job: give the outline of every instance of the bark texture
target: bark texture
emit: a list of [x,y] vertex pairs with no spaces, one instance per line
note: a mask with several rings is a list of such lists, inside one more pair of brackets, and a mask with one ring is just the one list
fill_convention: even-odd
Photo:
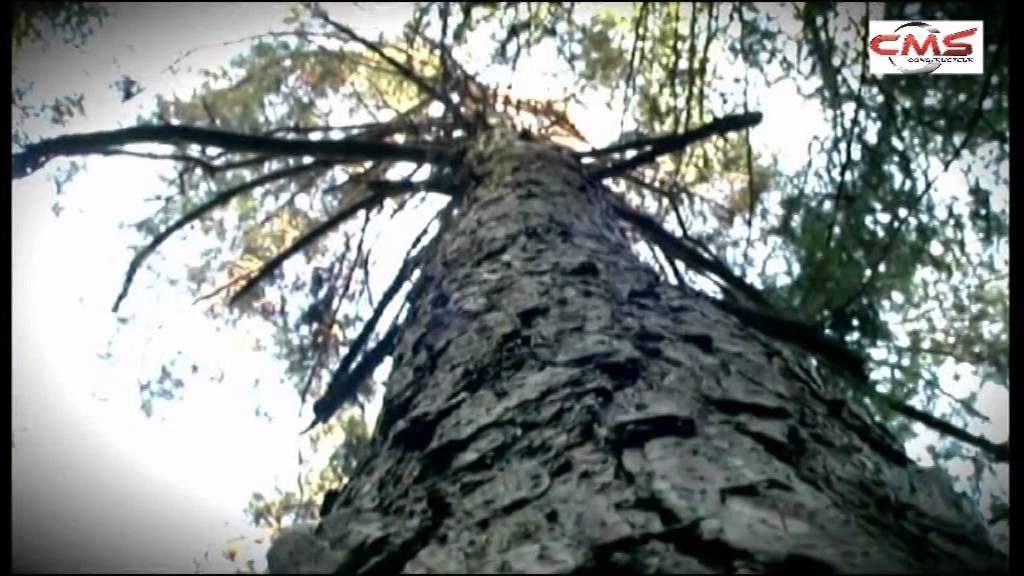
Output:
[[609,567],[641,572],[755,572],[805,568],[816,573],[1006,570],[1006,559],[995,550],[977,513],[936,470],[921,469],[907,459],[898,442],[841,399],[837,383],[818,375],[805,353],[764,337],[695,293],[660,283],[655,273],[635,257],[605,198],[607,190],[587,180],[568,152],[553,145],[505,136],[483,142],[465,158],[478,185],[464,198],[454,226],[425,270],[428,288],[410,312],[409,326],[399,341],[372,452],[316,529],[293,533],[275,543],[269,555],[271,571],[359,574],[414,573],[573,573]]

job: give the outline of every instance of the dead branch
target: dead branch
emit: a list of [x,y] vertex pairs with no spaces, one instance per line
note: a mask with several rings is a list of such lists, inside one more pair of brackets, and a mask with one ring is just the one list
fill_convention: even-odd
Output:
[[213,174],[220,171],[220,167],[205,159],[185,154],[168,154],[146,153],[115,149],[98,151],[97,154],[108,156],[122,155],[154,160],[167,160],[185,163],[200,167],[207,174]]
[[[439,230],[427,245],[413,255],[412,253],[424,238],[431,224],[426,225],[414,240],[398,272],[382,296],[370,318],[365,322],[356,338],[352,341],[346,354],[339,364],[324,395],[314,403],[314,420],[304,432],[326,421],[344,404],[356,400],[358,389],[381,361],[394,348],[399,322],[395,322],[377,345],[364,353],[360,363],[351,368],[356,358],[364,349],[382,314],[417,267],[421,267],[434,252],[450,221],[455,204],[451,202],[434,218],[440,222]],[[421,273],[410,292],[403,307],[422,289],[425,276]]]
[[391,160],[434,163],[443,161],[447,158],[443,150],[415,145],[400,145],[387,142],[350,139],[317,141],[278,138],[240,133],[218,129],[173,125],[145,125],[110,131],[67,135],[26,145],[22,152],[12,155],[12,178],[17,179],[27,176],[55,157],[91,154],[108,152],[111,147],[143,143],[167,144],[172,145],[191,144],[221,148],[233,152],[247,152],[280,156],[308,156],[323,160],[346,161]]
[[898,413],[910,419],[918,422],[940,433],[947,435],[979,449],[988,454],[994,462],[1009,462],[1009,441],[998,444],[992,442],[984,438],[973,434],[939,418],[900,401],[890,399],[886,401],[887,405]]
[[325,422],[347,402],[356,400],[359,387],[369,378],[385,357],[392,352],[396,343],[402,324],[396,320],[381,339],[368,351],[350,373],[344,374],[335,373],[325,394],[315,402],[313,407],[314,419],[308,427],[300,433],[304,434],[316,426]]
[[192,304],[194,305],[206,300],[208,300],[215,297],[221,293],[226,291],[243,280],[245,276],[238,276],[238,277],[231,279],[224,284],[216,288],[208,294],[201,295],[194,300]]
[[[420,182],[414,182],[409,180],[397,181],[386,181],[376,180],[365,182],[350,182],[359,186],[336,213],[315,227],[265,264],[231,299],[229,305],[235,305],[260,282],[280,267],[283,262],[359,211],[377,206],[387,198],[419,190],[444,188],[448,182],[437,179],[430,179]],[[347,187],[351,184],[347,182],[340,187]]]
[[687,265],[712,274],[758,307],[770,312],[775,309],[759,291],[729,270],[728,266],[711,256],[704,255],[696,248],[689,245],[666,230],[652,217],[633,208],[613,196],[612,207],[616,214],[635,227],[647,239],[657,246],[669,257],[681,260]]
[[651,162],[659,156],[668,153],[679,152],[695,142],[716,135],[723,135],[730,132],[758,125],[764,116],[758,112],[744,114],[732,115],[714,120],[696,129],[680,134],[674,134],[644,139],[610,146],[589,152],[577,153],[579,157],[597,157],[615,153],[649,147],[646,151],[640,152],[631,158],[617,162],[611,165],[594,169],[589,176],[598,180],[619,175],[640,166]]
[[345,36],[369,49],[380,57],[402,75],[413,83],[431,97],[441,102],[450,110],[457,110],[453,102],[445,95],[439,92],[411,69],[388,55],[379,45],[364,38],[350,28],[331,19],[322,11],[319,15],[322,21],[339,31]]
[[121,303],[127,295],[134,277],[144,261],[149,256],[165,241],[176,232],[213,209],[226,204],[235,197],[248,191],[279,180],[289,178],[312,169],[325,167],[329,164],[315,162],[308,164],[296,165],[273,172],[221,192],[209,200],[191,210],[160,233],[133,257],[126,274],[122,289],[113,306],[112,310],[116,313]]

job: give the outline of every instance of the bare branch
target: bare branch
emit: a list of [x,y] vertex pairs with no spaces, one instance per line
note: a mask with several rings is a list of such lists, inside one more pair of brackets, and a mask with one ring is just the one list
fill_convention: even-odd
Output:
[[[423,249],[416,251],[426,234],[430,228],[430,223],[421,230],[412,243],[400,269],[382,295],[374,311],[364,324],[359,335],[353,341],[346,355],[342,360],[339,366],[339,370],[346,371],[350,368],[355,358],[365,345],[384,311],[410,276],[413,270],[422,263],[424,255],[431,253],[436,242],[436,238],[440,237],[440,233]],[[452,207],[447,207],[441,218],[442,222],[446,221],[446,215],[450,214]]]
[[221,168],[205,159],[185,154],[166,154],[146,153],[115,149],[96,152],[101,155],[108,156],[122,155],[157,160],[167,160],[180,162],[197,166],[204,170],[208,174],[212,174],[218,172]]
[[633,33],[633,39],[623,93],[623,108],[622,115],[620,119],[620,134],[624,129],[626,116],[629,110],[630,98],[635,90],[637,61],[637,51],[639,46],[644,43],[644,39],[647,19],[647,11],[650,6],[646,3],[642,3],[638,14],[634,22]]
[[223,172],[262,164],[272,159],[272,156],[258,155],[246,158],[233,162],[215,165],[215,173],[219,173]]
[[363,281],[360,296],[365,292],[369,306],[375,307],[373,294],[369,282],[369,262],[372,251],[372,247],[370,247],[364,257],[362,263],[362,267]]
[[334,28],[350,39],[362,45],[376,54],[431,97],[445,104],[448,109],[452,110],[456,109],[451,100],[439,92],[411,69],[388,55],[379,45],[364,38],[350,28],[331,19],[322,11],[319,15],[322,21]]
[[763,311],[725,300],[714,300],[715,305],[740,319],[746,324],[773,338],[791,343],[818,356],[845,371],[854,378],[854,387],[861,392],[870,392],[866,358],[848,346],[841,340],[828,334],[819,326],[791,319],[778,314]]
[[650,216],[628,206],[614,195],[611,208],[626,221],[635,226],[646,239],[659,247],[667,257],[680,259],[689,266],[693,266],[714,275],[749,301],[749,305],[723,300],[715,300],[716,305],[767,335],[796,344],[802,348],[818,355],[850,373],[862,389],[868,380],[866,360],[839,340],[825,333],[819,326],[788,318],[777,312],[768,300],[755,288],[731,272],[726,265],[713,257],[705,255],[668,232]]
[[660,155],[681,151],[693,143],[706,138],[754,126],[760,123],[763,116],[759,111],[745,114],[732,115],[717,119],[689,132],[645,139],[627,143],[614,145],[602,149],[576,154],[581,157],[596,157],[633,149],[651,147],[646,151],[638,153],[634,157],[594,170],[590,174],[592,178],[601,179],[619,175],[654,160]]
[[350,139],[327,141],[315,141],[277,138],[239,133],[217,129],[172,125],[148,125],[109,131],[67,135],[30,144],[12,157],[12,174],[15,179],[29,175],[54,157],[108,152],[111,147],[142,143],[173,144],[192,144],[217,147],[234,152],[248,152],[281,156],[310,156],[318,159],[340,161],[397,160],[435,163],[446,159],[443,151],[429,147]]
[[889,399],[887,403],[895,411],[906,417],[916,421],[936,431],[952,437],[977,448],[988,454],[994,462],[1009,462],[1009,442],[996,444],[984,438],[970,433],[948,422],[900,401]]
[[[867,81],[867,66],[864,66],[862,61],[857,87],[853,100],[855,105],[853,117],[849,125],[850,126],[845,143],[845,148],[835,193],[833,197],[833,211],[831,220],[826,230],[825,246],[827,251],[832,248],[834,232],[839,216],[843,209],[846,189],[846,177],[853,161],[853,152],[852,147],[854,139],[858,134],[858,130],[862,125],[858,119],[864,107],[863,91]],[[865,61],[868,56],[868,39],[869,11],[865,10],[862,32],[862,39]],[[846,80],[843,76],[839,75],[839,79]]]
[[[676,220],[685,239],[690,239],[680,212],[677,199],[685,194],[691,201],[698,201],[712,207],[713,209],[727,211],[729,207],[710,197],[695,193],[685,185],[679,185],[674,179],[668,182],[669,190],[646,181],[632,174],[622,176],[623,180],[633,183],[657,195],[668,199],[675,213]],[[711,252],[702,244],[696,245],[709,256]]]
[[630,207],[613,195],[612,208],[623,219],[637,228],[643,236],[659,247],[668,256],[681,260],[689,266],[695,267],[712,274],[757,306],[770,312],[775,310],[758,290],[730,271],[727,265],[710,256],[704,255],[696,248],[689,245],[666,230],[650,216]]
[[[436,246],[448,226],[455,205],[452,201],[435,218],[440,224],[440,228],[431,241],[414,255],[412,253],[424,238],[432,223],[425,226],[414,240],[398,272],[382,296],[370,318],[365,322],[358,336],[352,341],[346,354],[338,366],[324,395],[314,403],[315,418],[306,431],[328,420],[343,404],[356,400],[359,388],[373,370],[393,348],[396,340],[398,323],[393,324],[377,346],[365,352],[359,364],[352,368],[356,357],[363,351],[381,316],[415,269],[423,265],[428,257],[433,254]],[[403,307],[422,289],[425,277],[421,274],[411,290]]]
[[389,197],[419,190],[443,188],[447,182],[429,178],[427,181],[415,182],[409,180],[397,181],[387,181],[375,180],[367,182],[347,182],[340,187],[355,185],[362,187],[350,196],[336,213],[312,229],[283,251],[272,258],[236,293],[232,297],[229,304],[234,305],[254,288],[260,282],[271,274],[282,265],[284,261],[311,244],[323,235],[347,219],[361,210],[373,208]]
[[380,126],[380,122],[370,122],[361,124],[343,125],[303,126],[298,125],[279,127],[261,133],[266,136],[274,136],[286,134],[307,134],[325,132],[341,132],[354,131],[372,128]]
[[343,374],[335,373],[325,394],[314,403],[314,420],[302,433],[307,432],[319,424],[326,422],[342,406],[347,402],[356,400],[359,387],[369,378],[385,357],[392,352],[396,343],[402,324],[396,320],[376,345],[364,354],[360,361],[350,373]]
[[243,280],[245,276],[239,276],[218,287],[211,292],[198,297],[193,301],[193,305],[197,304],[200,302],[210,299],[227,290]]
[[281,38],[286,37],[310,39],[316,37],[327,37],[327,35],[313,32],[301,31],[290,31],[288,32],[269,32],[252,35],[225,42],[208,44],[191,48],[180,55],[169,65],[164,70],[164,72],[174,72],[177,65],[190,56],[200,51],[205,50],[225,47],[256,40],[261,40],[265,38]]
[[715,300],[717,306],[739,318],[747,324],[770,336],[790,342],[818,355],[850,373],[861,388],[865,388],[868,378],[865,359],[839,340],[826,334],[819,326],[788,318],[777,312],[770,302],[758,290],[730,271],[727,265],[710,255],[705,254],[668,232],[650,216],[630,207],[617,197],[612,196],[612,209],[626,221],[633,225],[648,240],[659,247],[666,256],[682,260],[687,265],[711,273],[747,300],[748,304],[738,303],[727,300]]
[[293,166],[276,171],[223,191],[190,211],[160,233],[147,245],[134,256],[126,274],[122,289],[113,306],[112,310],[116,313],[121,303],[127,295],[134,277],[144,261],[149,256],[165,241],[176,232],[214,208],[225,205],[233,198],[248,191],[281,179],[289,178],[309,170],[320,167],[326,167],[327,163],[312,163]]

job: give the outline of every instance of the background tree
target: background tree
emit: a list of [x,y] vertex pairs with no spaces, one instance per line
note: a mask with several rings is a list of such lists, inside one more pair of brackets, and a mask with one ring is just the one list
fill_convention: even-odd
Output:
[[[439,182],[412,164],[448,147],[438,144],[479,127],[478,116],[503,110],[545,137],[577,138],[569,94],[589,103],[603,101],[621,114],[618,141],[626,151],[649,134],[691,132],[713,118],[759,109],[758,95],[787,76],[798,76],[810,102],[818,102],[828,123],[812,142],[805,166],[780,168],[778,158],[744,138],[702,140],[677,153],[667,153],[610,184],[631,204],[654,215],[678,241],[642,240],[637,247],[670,283],[696,285],[714,295],[755,303],[806,327],[795,339],[835,364],[869,353],[871,386],[850,392],[852,397],[907,441],[921,422],[957,440],[938,443],[930,456],[939,462],[966,457],[976,464],[970,487],[977,499],[993,464],[1006,461],[1008,450],[964,429],[981,415],[970,398],[949,398],[937,382],[946,357],[965,365],[981,380],[1006,385],[1006,206],[992,190],[1006,190],[1006,74],[1003,20],[963,3],[884,7],[888,19],[986,19],[986,75],[979,77],[871,77],[863,68],[867,19],[863,5],[645,5],[625,14],[569,4],[512,4],[428,4],[417,7],[403,37],[372,42],[308,5],[294,15],[295,32],[261,39],[229,69],[210,72],[208,83],[190,99],[165,100],[143,129],[32,144],[16,156],[16,176],[52,155],[118,151],[123,144],[146,141],[171,143],[179,169],[166,209],[137,227],[147,242],[133,262],[124,288],[156,245],[187,224],[198,223],[209,239],[202,265],[189,269],[191,288],[203,302],[234,299],[236,313],[215,302],[209,314],[233,323],[261,318],[303,397],[321,397],[335,373],[356,366],[355,355],[386,333],[389,317],[367,319],[367,309],[388,299],[368,288],[369,246],[366,233],[382,212],[439,201],[426,194],[386,199]],[[321,492],[347,476],[365,444],[368,428],[345,416],[313,431],[313,442],[343,426],[345,441],[332,472],[277,501],[253,500],[254,518],[275,525],[314,518]],[[545,94],[543,100],[513,91],[520,60],[538,52],[558,55],[558,65],[576,73],[561,94]],[[465,52],[491,37],[494,69],[465,70]],[[308,272],[273,287],[259,280],[282,276],[284,256],[304,252]],[[971,199],[940,191],[936,180],[953,167],[965,173]],[[173,365],[144,387],[156,398],[184,385]],[[211,209],[231,204],[231,218],[214,217]],[[332,165],[338,159],[362,161],[356,167]],[[499,91],[489,78],[513,79]],[[438,108],[457,93],[459,107]],[[317,143],[339,139],[349,147]]]

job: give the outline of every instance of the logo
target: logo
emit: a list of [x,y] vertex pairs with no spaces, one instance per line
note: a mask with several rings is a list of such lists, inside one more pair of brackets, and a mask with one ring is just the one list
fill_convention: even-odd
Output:
[[982,21],[935,21],[931,22],[911,21],[870,21],[868,53],[871,73],[876,75],[893,74],[981,74],[983,70],[984,50]]

